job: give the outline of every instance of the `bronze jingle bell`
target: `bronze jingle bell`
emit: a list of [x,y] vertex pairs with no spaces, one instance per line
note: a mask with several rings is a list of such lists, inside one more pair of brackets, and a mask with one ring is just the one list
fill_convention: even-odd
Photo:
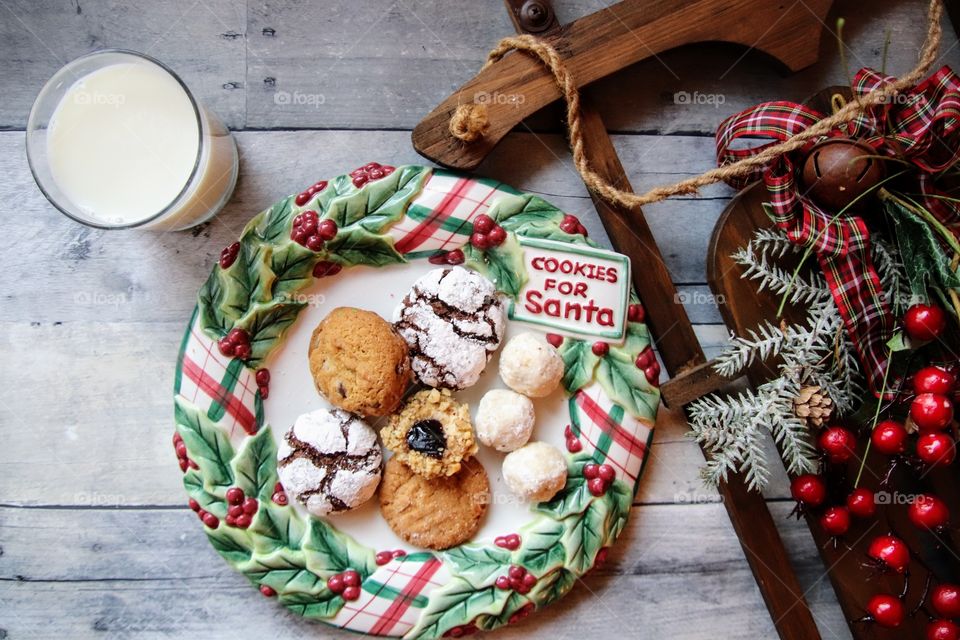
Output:
[[[810,150],[803,163],[802,176],[804,195],[829,212],[838,213],[848,207],[858,198],[873,188],[884,179],[886,171],[882,160],[876,157],[879,153],[867,144],[856,140],[841,137],[828,139],[817,144]],[[866,197],[857,201],[850,209],[859,210],[866,201]]]

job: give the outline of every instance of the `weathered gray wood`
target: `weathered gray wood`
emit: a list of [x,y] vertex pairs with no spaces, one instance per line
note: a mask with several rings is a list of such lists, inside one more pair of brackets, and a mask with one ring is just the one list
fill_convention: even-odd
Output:
[[73,58],[100,48],[126,48],[149,54],[163,61],[180,74],[200,100],[217,112],[229,127],[243,127],[245,112],[245,2],[241,0],[177,0],[173,2],[93,0],[5,0],[0,6],[0,83],[4,95],[0,102],[0,129],[22,129],[36,94],[57,69]]
[[[12,639],[26,635],[86,637],[105,632],[114,636],[143,638],[192,636],[258,638],[311,636],[345,638],[352,636],[305,623],[261,596],[242,576],[233,573],[208,545],[193,514],[186,509],[124,510],[0,509],[0,612],[0,626]],[[561,607],[551,607],[519,627],[498,632],[502,638],[543,637],[679,637],[702,640],[771,637],[772,626],[720,504],[652,505],[635,514],[605,566],[585,578]],[[829,593],[815,586],[821,567],[809,548],[809,534],[802,527],[788,526],[784,532],[787,545],[802,556],[798,567],[805,586],[814,586],[808,597],[827,637],[847,637],[839,610],[829,600]],[[777,516],[785,515],[785,505],[773,504]],[[49,552],[38,557],[38,548]]]

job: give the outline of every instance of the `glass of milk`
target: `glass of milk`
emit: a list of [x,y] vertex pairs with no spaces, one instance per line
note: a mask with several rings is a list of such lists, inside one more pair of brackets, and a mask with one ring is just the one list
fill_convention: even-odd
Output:
[[185,229],[206,221],[220,210],[233,192],[238,172],[238,154],[233,138],[217,117],[200,105],[180,78],[165,65],[145,55],[126,50],[103,50],[78,58],[60,69],[44,86],[32,107],[27,128],[27,157],[36,182],[49,201],[62,212],[80,223],[99,228],[145,228],[163,230]]

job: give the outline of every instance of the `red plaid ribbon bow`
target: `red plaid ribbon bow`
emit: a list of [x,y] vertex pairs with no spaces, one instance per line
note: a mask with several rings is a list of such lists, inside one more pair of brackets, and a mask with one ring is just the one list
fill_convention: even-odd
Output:
[[[753,174],[730,182],[739,189],[762,177],[770,195],[771,217],[792,242],[815,251],[847,331],[858,351],[870,388],[878,392],[885,372],[887,356],[885,345],[892,333],[895,322],[870,256],[870,234],[862,218],[850,214],[835,218],[838,212],[825,211],[801,194],[795,176],[795,161],[806,153],[816,140],[794,156],[785,155]],[[912,90],[898,95],[889,103],[871,109],[830,135],[861,139],[882,154],[908,160],[917,168],[918,183],[928,209],[955,232],[960,231],[960,212],[954,202],[938,198],[933,183],[933,174],[952,165],[960,156],[956,134],[960,126],[960,79],[946,66]],[[718,165],[725,165],[753,155],[804,130],[824,118],[824,114],[797,103],[782,101],[761,104],[726,119],[716,133]],[[858,71],[852,90],[861,96],[895,80],[867,68]],[[731,148],[740,138],[767,138],[773,141],[749,148]]]

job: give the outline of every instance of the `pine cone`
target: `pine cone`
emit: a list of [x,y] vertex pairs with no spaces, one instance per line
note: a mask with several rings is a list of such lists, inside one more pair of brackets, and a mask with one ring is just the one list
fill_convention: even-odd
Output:
[[832,412],[832,401],[828,395],[821,393],[820,386],[808,386],[802,388],[794,400],[794,414],[809,426],[820,427],[829,420]]

